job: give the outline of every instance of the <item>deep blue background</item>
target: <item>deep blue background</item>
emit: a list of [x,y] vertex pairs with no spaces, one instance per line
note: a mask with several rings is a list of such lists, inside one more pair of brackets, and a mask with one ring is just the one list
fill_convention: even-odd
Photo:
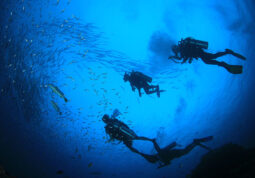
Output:
[[[157,165],[151,164],[141,157],[131,152],[122,144],[108,143],[101,118],[104,113],[111,114],[116,107],[123,114],[118,118],[125,122],[139,135],[155,138],[162,147],[176,140],[183,148],[195,138],[213,135],[215,139],[207,144],[212,148],[216,148],[226,143],[232,142],[248,147],[254,146],[254,108],[255,104],[254,91],[254,63],[253,59],[254,45],[254,24],[255,14],[253,10],[254,4],[252,0],[199,1],[191,0],[169,1],[159,0],[120,1],[90,0],[31,1],[1,0],[0,5],[1,30],[0,93],[0,162],[10,173],[19,177],[57,177],[56,171],[63,170],[63,175],[74,177],[165,177],[184,177],[198,164],[201,157],[207,151],[197,147],[188,155],[172,161],[172,165],[156,170]],[[166,59],[171,53],[171,45],[188,36],[209,42],[209,52],[217,52],[229,48],[246,56],[248,60],[242,61],[232,56],[225,56],[220,59],[232,64],[244,65],[244,72],[240,75],[232,75],[222,68],[204,64],[201,60],[195,61],[191,64],[176,64]],[[123,73],[135,69],[153,77],[153,83],[166,90],[159,99],[156,95],[143,95],[140,99],[137,92],[132,92],[130,85],[123,82]],[[156,153],[151,144],[137,140],[134,145],[140,150],[149,154]],[[51,91],[47,84],[54,84],[64,92],[69,101],[66,103]],[[61,115],[52,107],[51,100],[55,101],[63,114]]]

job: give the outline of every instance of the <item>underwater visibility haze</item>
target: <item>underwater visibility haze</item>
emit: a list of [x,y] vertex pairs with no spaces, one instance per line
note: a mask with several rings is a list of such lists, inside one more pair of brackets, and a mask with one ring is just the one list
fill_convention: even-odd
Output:
[[[206,1],[186,0],[138,0],[134,1],[100,0],[1,0],[0,5],[0,56],[0,164],[11,176],[22,177],[169,177],[177,178],[189,176],[199,163],[201,158],[208,150],[199,145],[183,156],[172,160],[170,164],[159,169],[157,164],[152,164],[140,155],[133,152],[122,142],[109,140],[102,117],[106,114],[111,116],[116,108],[119,112],[117,118],[124,123],[138,135],[154,139],[161,148],[176,141],[176,149],[184,148],[198,138],[214,136],[210,142],[205,143],[208,148],[216,149],[228,143],[237,144],[249,149],[255,146],[254,112],[255,100],[254,92],[255,82],[254,78],[255,24],[255,2],[251,0],[210,0]],[[216,59],[232,65],[243,65],[242,74],[232,74],[222,67],[204,63],[201,59],[195,60],[191,63],[177,63],[167,58],[174,55],[171,47],[187,37],[208,42],[207,52],[214,53],[230,49],[245,56],[247,60],[242,60],[232,55],[226,55]],[[151,85],[158,85],[162,91],[159,98],[155,93],[147,95],[143,90],[140,98],[137,90],[133,91],[129,83],[123,80],[124,74],[133,70],[141,72],[153,78]],[[158,153],[153,143],[145,140],[133,140],[133,146],[140,152],[150,155]]]

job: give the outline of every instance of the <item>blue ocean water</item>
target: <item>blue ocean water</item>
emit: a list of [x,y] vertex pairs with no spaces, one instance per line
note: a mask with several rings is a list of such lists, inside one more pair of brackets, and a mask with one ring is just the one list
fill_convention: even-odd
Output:
[[[19,177],[165,177],[185,177],[194,169],[207,150],[197,147],[188,154],[178,159],[174,159],[169,166],[157,170],[157,164],[148,163],[143,157],[132,152],[121,143],[108,141],[101,118],[105,114],[111,115],[116,108],[122,113],[119,118],[133,129],[138,135],[155,138],[161,147],[175,141],[179,144],[178,148],[183,148],[197,138],[213,135],[215,139],[205,144],[213,149],[230,142],[240,144],[246,147],[254,147],[254,109],[255,99],[253,94],[254,88],[254,63],[253,59],[254,45],[254,4],[253,0],[199,1],[189,0],[159,1],[147,0],[130,1],[76,0],[33,1],[13,0],[1,0],[0,5],[1,9],[0,88],[0,163],[13,175]],[[243,65],[244,71],[239,75],[234,75],[219,67],[205,64],[200,60],[196,60],[191,64],[177,64],[167,59],[171,52],[171,46],[181,39],[189,36],[209,42],[209,51],[213,53],[229,48],[246,56],[247,60],[243,61],[230,55],[218,59],[233,64]],[[152,84],[159,84],[161,89],[167,90],[158,98],[156,94],[139,96],[137,92],[132,92],[130,85],[122,80],[125,73],[136,69],[154,78]],[[141,151],[148,154],[157,153],[150,142],[135,141],[134,146]],[[49,84],[54,84],[66,95],[67,103],[50,90]],[[58,105],[59,112],[52,106],[52,101]],[[62,175],[56,174],[59,170],[63,171]]]

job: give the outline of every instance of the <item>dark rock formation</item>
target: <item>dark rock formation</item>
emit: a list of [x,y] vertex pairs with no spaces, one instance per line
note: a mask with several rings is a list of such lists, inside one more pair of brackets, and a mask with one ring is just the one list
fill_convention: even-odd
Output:
[[194,169],[189,177],[194,178],[255,178],[255,149],[246,149],[238,145],[230,143],[223,146],[219,148],[209,152],[205,155],[203,156],[199,165]]

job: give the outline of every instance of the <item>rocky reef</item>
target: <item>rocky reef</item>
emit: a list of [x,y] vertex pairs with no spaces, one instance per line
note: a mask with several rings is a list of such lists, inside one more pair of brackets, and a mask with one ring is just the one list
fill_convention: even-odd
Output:
[[192,171],[191,175],[190,175],[186,177],[197,178],[251,178],[255,177],[255,148],[251,149],[245,149],[244,147],[235,144],[229,143],[230,144],[226,144],[219,148],[211,151],[202,157],[201,161],[197,167]]

